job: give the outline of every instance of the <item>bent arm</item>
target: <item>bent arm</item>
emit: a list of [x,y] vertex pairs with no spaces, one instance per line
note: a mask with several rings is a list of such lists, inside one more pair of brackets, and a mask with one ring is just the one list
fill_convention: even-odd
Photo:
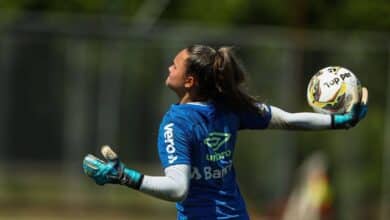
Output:
[[302,130],[316,130],[331,129],[332,124],[332,120],[330,115],[323,114],[317,113],[304,112],[296,113],[290,113],[283,110],[275,106],[271,106],[271,111],[272,115],[268,128],[275,129],[279,129]]
[[142,182],[139,190],[147,194],[164,200],[171,201],[181,201],[185,199],[189,189],[190,175],[190,165],[185,165],[182,164],[178,165],[174,165],[167,167],[164,171],[166,176],[149,176],[145,175]]

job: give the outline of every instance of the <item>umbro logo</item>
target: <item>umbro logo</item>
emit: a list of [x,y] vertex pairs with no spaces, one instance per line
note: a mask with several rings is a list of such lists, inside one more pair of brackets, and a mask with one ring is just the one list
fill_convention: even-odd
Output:
[[216,132],[213,132],[209,133],[208,137],[204,139],[204,144],[205,144],[209,147],[215,152],[216,151],[223,145],[227,142],[228,142],[231,136],[231,134],[229,133]]

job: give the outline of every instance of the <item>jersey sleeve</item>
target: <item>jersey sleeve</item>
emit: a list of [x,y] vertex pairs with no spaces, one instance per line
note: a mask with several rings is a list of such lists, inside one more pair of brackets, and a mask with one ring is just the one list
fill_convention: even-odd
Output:
[[160,159],[163,167],[165,168],[172,165],[183,164],[191,164],[190,155],[191,138],[192,136],[189,130],[186,126],[188,123],[175,117],[171,117],[170,115],[166,115],[163,120],[160,126],[158,137],[158,150]]
[[270,122],[272,115],[270,106],[266,105],[266,104],[259,103],[255,105],[259,108],[259,112],[243,112],[239,113],[240,123],[240,129],[263,129],[267,128]]

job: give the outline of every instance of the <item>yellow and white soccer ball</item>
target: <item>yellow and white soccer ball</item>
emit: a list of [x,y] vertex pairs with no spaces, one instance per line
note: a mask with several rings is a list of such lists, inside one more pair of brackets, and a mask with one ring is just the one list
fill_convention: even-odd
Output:
[[341,114],[350,111],[353,105],[359,101],[361,97],[362,89],[360,82],[353,72],[344,67],[334,66],[329,66],[318,71],[310,80],[307,90],[307,98],[309,105],[313,108],[315,112],[329,114]]

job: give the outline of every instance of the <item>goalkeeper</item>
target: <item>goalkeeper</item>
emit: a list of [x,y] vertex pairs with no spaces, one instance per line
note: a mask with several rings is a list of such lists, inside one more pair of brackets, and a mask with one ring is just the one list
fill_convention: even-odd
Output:
[[218,49],[202,45],[194,45],[184,49],[177,54],[169,68],[169,74],[166,80],[166,85],[176,93],[179,99],[177,104],[173,104],[164,117],[160,126],[158,138],[158,152],[164,171],[164,176],[151,176],[143,174],[127,167],[119,160],[117,155],[107,147],[102,148],[102,153],[106,161],[101,160],[92,155],[86,155],[83,164],[84,172],[99,185],[109,184],[118,184],[126,186],[158,198],[176,202],[177,214],[177,219],[249,219],[244,200],[239,189],[233,164],[233,157],[238,130],[249,129],[288,129],[301,130],[346,129],[355,126],[365,115],[367,111],[367,89],[363,89],[362,102],[356,104],[349,113],[337,115],[329,115],[314,113],[289,113],[279,108],[258,102],[243,90],[242,86],[245,81],[245,75],[242,67],[230,47],[222,47]]

